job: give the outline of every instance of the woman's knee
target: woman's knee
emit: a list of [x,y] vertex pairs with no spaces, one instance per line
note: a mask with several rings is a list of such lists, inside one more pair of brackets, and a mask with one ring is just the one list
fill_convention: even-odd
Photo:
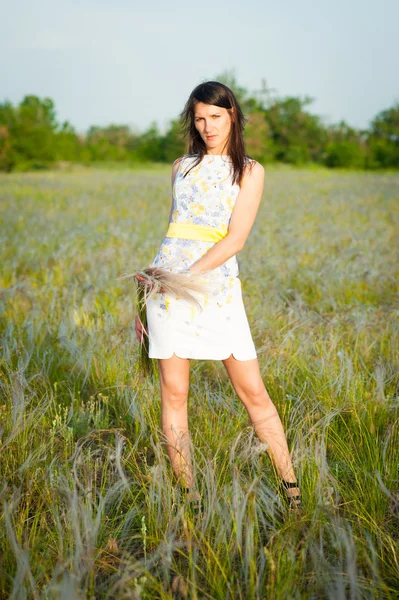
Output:
[[189,389],[187,383],[179,380],[166,378],[162,381],[161,379],[161,387],[162,397],[170,403],[178,406],[183,405],[187,402],[188,394]]
[[158,362],[162,396],[172,402],[179,403],[181,404],[186,402],[189,390],[189,360],[179,358],[179,357],[174,356],[169,359],[160,359]]
[[246,382],[237,386],[236,387],[236,391],[241,400],[243,401],[246,406],[250,405],[254,407],[264,407],[268,405],[271,401],[269,397],[266,389],[262,381],[257,381],[253,382]]

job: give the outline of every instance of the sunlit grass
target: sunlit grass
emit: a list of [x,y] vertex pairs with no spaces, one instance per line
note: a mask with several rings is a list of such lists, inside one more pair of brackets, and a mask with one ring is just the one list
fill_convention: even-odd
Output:
[[2,598],[238,598],[242,599],[307,598],[397,598],[399,585],[398,276],[398,175],[279,169],[266,171],[265,190],[259,216],[239,260],[245,302],[265,383],[284,423],[296,471],[302,485],[304,513],[300,518],[287,514],[272,466],[220,362],[192,361],[189,413],[195,475],[206,509],[198,522],[179,496],[160,428],[159,381],[144,378],[138,368],[138,345],[134,336],[135,285],[123,285],[117,276],[149,265],[165,232],[170,206],[170,170],[159,167],[141,171],[76,170],[69,173],[14,174],[0,177],[1,257],[0,425],[1,441],[0,594]]

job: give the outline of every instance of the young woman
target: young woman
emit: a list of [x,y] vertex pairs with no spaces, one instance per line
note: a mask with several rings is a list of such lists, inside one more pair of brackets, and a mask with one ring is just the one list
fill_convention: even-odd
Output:
[[199,273],[211,272],[220,286],[207,295],[202,310],[180,298],[163,293],[151,296],[147,304],[148,332],[144,331],[140,320],[136,316],[136,334],[139,342],[146,333],[149,337],[149,357],[158,359],[161,389],[161,421],[173,470],[192,500],[199,500],[191,468],[187,408],[190,359],[222,360],[236,392],[246,408],[258,438],[268,445],[268,454],[280,474],[290,508],[299,508],[301,504],[300,491],[294,472],[282,424],[277,411],[266,390],[261,377],[256,352],[243,303],[236,254],[242,250],[255,220],[262,195],[264,182],[264,168],[245,154],[243,134],[245,118],[232,91],[222,83],[211,81],[198,85],[191,94],[181,114],[185,135],[188,139],[188,153],[174,162],[172,170],[172,202],[167,233],[152,264],[177,272],[187,270]]

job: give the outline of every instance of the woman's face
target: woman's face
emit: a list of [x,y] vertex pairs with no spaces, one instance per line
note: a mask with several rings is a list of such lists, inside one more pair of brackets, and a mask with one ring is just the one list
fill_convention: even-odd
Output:
[[198,102],[194,108],[194,120],[195,126],[202,138],[209,154],[223,154],[228,146],[228,142],[231,128],[231,119],[229,111],[225,108]]

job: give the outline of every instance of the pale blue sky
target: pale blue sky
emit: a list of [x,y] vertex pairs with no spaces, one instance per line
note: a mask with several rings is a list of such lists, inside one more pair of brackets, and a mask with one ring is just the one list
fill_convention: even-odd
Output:
[[309,95],[316,99],[309,109],[329,123],[345,119],[355,127],[366,127],[376,114],[399,100],[399,0],[311,0],[275,2],[267,0],[191,1],[129,0],[9,0],[0,10],[0,101],[9,100],[16,104],[27,94],[51,97],[55,102],[59,120],[68,120],[82,133],[91,125],[126,124],[141,131],[155,119],[163,131],[170,119],[178,115],[192,89],[203,80],[212,79],[225,70],[234,70],[239,84],[251,91],[261,88],[262,78],[281,95]]

